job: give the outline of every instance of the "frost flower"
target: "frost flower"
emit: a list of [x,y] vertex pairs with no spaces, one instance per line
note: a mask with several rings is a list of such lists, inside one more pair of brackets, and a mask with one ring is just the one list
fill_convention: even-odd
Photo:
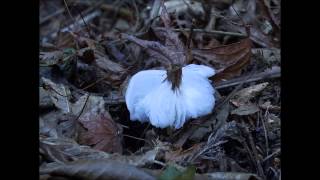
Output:
[[126,104],[130,113],[130,119],[134,121],[137,120],[143,122],[150,122],[153,126],[161,128],[172,127],[177,129],[181,128],[186,121],[191,118],[196,118],[210,113],[213,109],[215,104],[214,89],[210,83],[209,77],[214,75],[215,71],[210,67],[202,65],[191,64],[184,67],[171,71],[172,72],[163,70],[146,70],[136,73],[130,80],[126,93]]

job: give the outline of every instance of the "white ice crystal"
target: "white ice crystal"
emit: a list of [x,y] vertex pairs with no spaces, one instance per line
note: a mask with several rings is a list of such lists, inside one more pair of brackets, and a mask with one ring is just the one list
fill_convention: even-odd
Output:
[[214,89],[210,83],[209,77],[214,75],[215,71],[211,67],[200,65],[191,64],[182,68],[182,79],[179,88],[173,90],[171,83],[166,78],[168,73],[164,70],[149,70],[141,71],[134,75],[131,79],[128,86],[125,97],[127,106],[130,113],[130,119],[145,122],[149,121],[153,126],[162,128],[169,127],[173,127],[177,129],[181,128],[186,121],[191,118],[194,118],[208,114],[211,112],[215,104]]

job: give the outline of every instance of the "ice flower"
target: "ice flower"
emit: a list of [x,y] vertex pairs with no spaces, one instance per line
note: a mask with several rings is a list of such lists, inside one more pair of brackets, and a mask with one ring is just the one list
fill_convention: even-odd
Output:
[[208,78],[214,75],[215,71],[210,67],[202,65],[190,64],[181,68],[175,66],[171,71],[165,70],[146,70],[138,72],[130,79],[125,97],[127,107],[130,113],[130,119],[134,121],[137,120],[141,122],[150,122],[153,126],[161,128],[172,127],[178,129],[182,127],[187,120],[205,115],[211,113],[215,105],[214,90]]

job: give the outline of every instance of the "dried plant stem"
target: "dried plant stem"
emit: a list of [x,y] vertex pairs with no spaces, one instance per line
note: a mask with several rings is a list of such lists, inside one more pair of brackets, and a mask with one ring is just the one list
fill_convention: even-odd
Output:
[[257,169],[259,176],[260,176],[264,179],[266,179],[265,176],[263,169],[261,165],[261,162],[258,156],[258,153],[252,136],[247,126],[244,126],[244,130],[248,137],[250,146],[252,151],[255,162],[256,163]]
[[146,140],[141,138],[140,138],[129,135],[125,134],[123,134],[124,137],[128,137],[134,139],[146,142],[147,143],[151,146],[153,145],[151,144]]
[[263,163],[272,157],[280,153],[281,151],[279,148],[278,150],[266,157],[262,160],[262,164]]
[[268,136],[268,132],[265,124],[265,120],[267,120],[269,113],[267,108],[265,116],[261,120],[263,126],[265,139],[266,150],[266,154],[268,157],[269,153],[269,147]]
[[[200,29],[193,29],[193,32],[198,33],[216,34],[225,35],[235,36],[242,37],[246,37],[246,35],[241,33],[233,32],[222,31],[216,30],[211,30],[211,31]],[[179,32],[188,32],[192,30],[190,29],[174,29],[174,31]]]
[[65,10],[66,9],[62,8],[60,9],[59,9],[53,13],[41,19],[40,20],[40,25],[41,25],[46,22],[52,18],[53,18],[63,13]]
[[256,74],[252,75],[252,77],[245,76],[243,77],[233,79],[223,82],[220,83],[215,86],[216,89],[221,89],[229,87],[235,86],[242,83],[247,83],[261,80],[265,79],[278,78],[281,76],[280,68],[279,70],[273,71],[269,71]]
[[70,12],[68,5],[66,1],[67,0],[63,0],[67,11],[69,15],[75,24],[75,22],[76,22],[74,18]]

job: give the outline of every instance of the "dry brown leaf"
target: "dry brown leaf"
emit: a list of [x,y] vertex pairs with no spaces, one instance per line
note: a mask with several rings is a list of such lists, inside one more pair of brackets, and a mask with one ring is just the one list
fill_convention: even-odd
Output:
[[155,180],[156,178],[140,169],[133,166],[118,162],[114,161],[106,160],[79,160],[77,161],[69,162],[62,165],[57,165],[53,167],[44,168],[40,169],[40,174],[49,174],[52,176],[56,176],[68,178],[83,179],[93,180],[112,179],[136,180]]
[[60,32],[58,37],[57,38],[55,43],[56,47],[61,49],[62,48],[75,48],[77,47],[75,42],[74,35],[73,36],[71,32]]
[[139,155],[135,155],[125,156],[117,154],[112,154],[112,157],[111,155],[110,160],[114,160],[120,162],[132,165],[137,167],[141,167],[146,165],[149,164],[153,164],[153,163],[155,160],[158,153],[158,149],[155,148],[155,149],[150,150],[146,152],[143,154]]
[[259,111],[259,107],[253,104],[249,104],[247,105],[243,105],[235,109],[231,112],[231,114],[235,114],[240,116],[249,115],[253,114]]
[[97,56],[99,57],[95,60],[97,67],[98,67],[107,72],[117,73],[121,73],[124,72],[124,68],[119,64],[110,60],[108,57],[104,56]]
[[103,97],[94,96],[90,96],[87,103],[86,110],[79,118],[79,121],[87,131],[80,132],[79,137],[80,144],[83,144],[93,146],[94,149],[101,150],[107,152],[115,152],[122,153],[122,149],[121,138],[122,130],[113,120],[108,111],[105,110]]
[[237,92],[234,97],[230,100],[231,103],[237,107],[245,105],[250,104],[250,99],[254,97],[265,88],[270,83],[266,82],[264,83],[263,83],[251,86],[243,89]]
[[242,69],[250,62],[251,52],[251,41],[249,38],[245,38],[236,43],[220,46],[214,48],[202,49],[193,49],[192,52],[194,59],[200,62],[215,68],[217,73],[213,78],[215,83],[220,81],[223,79],[229,79],[235,76],[240,75]]
[[54,105],[51,99],[50,95],[43,87],[39,87],[39,107],[42,108],[46,108],[54,106]]
[[201,143],[199,143],[195,144],[191,147],[185,150],[182,150],[182,148],[177,149],[179,150],[171,151],[173,150],[167,151],[165,153],[165,158],[166,162],[181,162],[185,160],[189,157],[196,153],[196,152],[200,151],[204,144],[203,142]]
[[232,179],[241,180],[262,180],[262,178],[261,178],[255,174],[250,173],[234,172],[215,172],[211,173],[207,173],[203,175],[213,180],[228,180]]
[[93,145],[93,148],[107,152],[115,152],[122,153],[122,147],[120,135],[120,131],[115,123],[111,118],[111,116],[107,113],[106,112],[97,114],[89,112],[89,113],[85,115],[80,119],[79,120],[88,131],[80,134],[80,143],[83,144],[89,145]]
[[[269,18],[263,15],[263,9],[259,5],[260,1],[250,0],[242,1],[235,1],[232,7],[229,7],[229,11],[226,16],[230,17],[230,19],[221,19],[221,25],[222,23],[221,29],[226,31],[235,32],[246,33],[246,30],[238,25],[233,24],[229,22],[231,19],[236,22],[242,24],[243,19],[244,23],[252,25],[250,28],[250,39],[254,42],[260,45],[260,46],[269,48],[272,47],[279,47],[279,41],[280,37],[273,38],[275,37],[270,35],[275,30],[270,24]],[[238,13],[242,11],[243,13],[240,14],[242,20],[237,16],[234,8]],[[242,10],[245,10],[244,13]]]
[[281,107],[279,106],[272,105],[270,101],[266,101],[266,102],[260,105],[259,107],[265,110],[271,110],[280,111],[281,109]]
[[44,88],[49,94],[54,105],[63,112],[66,113],[70,113],[71,111],[71,103],[69,102],[69,98],[71,94],[70,90],[62,84],[57,84],[53,82],[49,79],[42,77],[42,80],[44,84]]
[[[111,154],[98,150],[93,149],[90,147],[77,144],[74,140],[67,138],[59,138],[53,137],[55,138],[46,138],[40,139],[41,145],[45,148],[44,155],[49,156],[53,159],[60,159],[62,155],[65,159],[82,160],[111,160],[131,165],[138,167],[142,167],[148,164],[153,164],[160,149],[159,148],[155,148],[144,153],[139,155],[134,155],[126,156],[115,153]],[[54,151],[56,154],[48,154],[48,152]]]
[[[205,13],[201,3],[196,1],[184,0],[185,1],[177,0],[176,0],[165,1],[164,5],[169,13],[173,13],[174,12],[178,14],[185,13],[186,13],[191,10],[195,14],[199,15],[203,15]],[[160,14],[162,11],[161,9]]]
[[63,52],[61,51],[52,51],[50,52],[40,52],[39,56],[40,62],[40,64],[45,64],[43,65],[49,66],[55,64],[57,64],[63,57]]

